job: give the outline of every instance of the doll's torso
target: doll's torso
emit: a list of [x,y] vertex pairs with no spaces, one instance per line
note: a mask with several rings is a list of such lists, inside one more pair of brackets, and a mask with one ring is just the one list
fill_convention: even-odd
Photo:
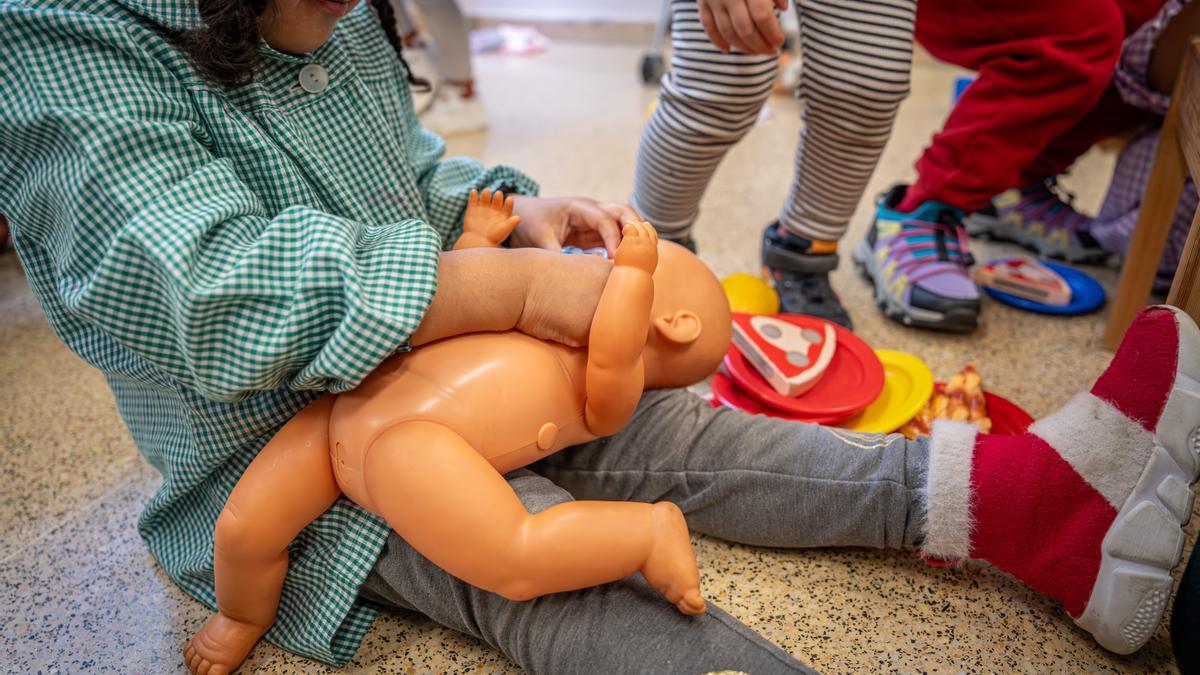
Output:
[[561,449],[593,439],[584,422],[587,349],[573,349],[515,332],[457,336],[387,359],[355,389],[338,396],[330,417],[330,450],[339,485],[350,498],[369,510],[374,510],[362,485],[361,469],[366,451],[377,436],[402,422],[418,420],[436,422],[458,433],[502,474],[526,465]]

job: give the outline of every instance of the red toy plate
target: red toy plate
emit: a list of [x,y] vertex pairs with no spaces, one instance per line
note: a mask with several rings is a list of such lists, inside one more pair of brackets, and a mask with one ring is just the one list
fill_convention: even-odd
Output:
[[[984,389],[984,395],[987,407],[987,412],[992,421],[992,428],[990,433],[1000,435],[1015,435],[1024,433],[1035,420],[1023,409],[1011,401]],[[946,384],[938,381],[935,385],[935,391],[942,391]]]
[[726,374],[718,372],[713,377],[711,384],[713,398],[711,402],[714,407],[723,406],[751,414],[759,414],[791,421],[830,425],[840,421],[840,417],[819,416],[815,417],[796,415],[769,407],[743,391]]
[[[806,420],[820,419],[830,423],[841,421],[863,410],[879,395],[884,385],[884,370],[878,357],[868,345],[851,332],[832,323],[837,333],[838,349],[820,381],[805,394],[794,398],[784,396],[775,391],[753,367],[743,354],[731,345],[724,361],[729,376],[741,389],[769,407]],[[776,317],[786,322],[791,315],[781,314]]]

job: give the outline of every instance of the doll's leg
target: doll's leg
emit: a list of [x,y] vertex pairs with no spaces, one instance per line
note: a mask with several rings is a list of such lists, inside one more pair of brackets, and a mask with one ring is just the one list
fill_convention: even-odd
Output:
[[455,431],[433,422],[414,421],[401,424],[381,436],[370,448],[364,462],[364,475],[369,496],[392,528],[432,562],[458,578],[516,601],[615,581],[640,571],[646,579],[684,613],[699,614],[705,609],[699,593],[699,577],[683,516],[675,505],[608,502],[578,502],[557,506],[535,515],[529,513],[500,474]]
[[[439,569],[401,537],[393,534],[360,593],[374,602],[405,611],[417,612],[444,626],[476,638],[503,653],[529,675],[596,673],[698,673],[732,671],[770,675],[809,672],[801,663],[711,602],[702,616],[682,616],[638,576],[569,593],[553,594],[531,602],[514,602],[472,586]],[[572,500],[570,494],[547,479],[524,469],[507,474],[505,479],[530,513],[539,513]]]
[[454,246],[455,250],[480,247],[495,247],[500,245],[511,233],[520,222],[520,216],[513,215],[514,200],[512,196],[507,197],[500,191],[492,192],[486,188],[481,195],[477,190],[472,189],[469,195],[467,208],[464,216],[463,231]]
[[298,533],[331,505],[341,493],[332,474],[328,448],[328,418],[333,399],[327,396],[309,406],[285,425],[255,458],[235,487],[216,523],[214,546],[214,569],[218,611],[186,646],[184,653],[186,665],[194,673],[232,673],[274,622],[288,565],[288,546]]

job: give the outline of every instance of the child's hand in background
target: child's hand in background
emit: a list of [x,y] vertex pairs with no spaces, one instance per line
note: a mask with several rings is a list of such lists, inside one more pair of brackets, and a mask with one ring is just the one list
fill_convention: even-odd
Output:
[[786,10],[788,0],[698,0],[702,25],[713,44],[724,52],[729,52],[732,47],[743,53],[765,55],[777,53],[784,42],[784,34],[775,10]]

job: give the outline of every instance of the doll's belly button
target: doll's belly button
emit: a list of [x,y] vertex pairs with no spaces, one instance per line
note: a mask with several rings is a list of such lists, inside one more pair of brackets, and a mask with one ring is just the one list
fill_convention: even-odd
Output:
[[537,447],[543,451],[549,450],[553,445],[556,439],[558,431],[558,426],[552,422],[548,422],[539,429],[537,440]]

